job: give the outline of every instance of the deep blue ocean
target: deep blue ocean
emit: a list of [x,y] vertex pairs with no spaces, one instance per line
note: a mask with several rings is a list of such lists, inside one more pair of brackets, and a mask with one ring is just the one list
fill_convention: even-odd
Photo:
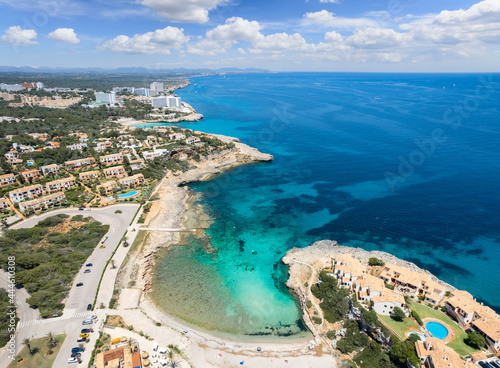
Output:
[[171,313],[208,329],[238,334],[294,334],[303,329],[297,304],[286,288],[287,270],[279,260],[290,248],[306,246],[317,240],[332,239],[344,245],[386,251],[429,270],[436,276],[458,288],[469,290],[475,296],[500,312],[500,75],[450,74],[279,73],[194,77],[190,86],[176,92],[204,116],[204,120],[183,126],[197,130],[233,136],[274,156],[273,163],[254,164],[230,170],[210,181],[191,185],[191,189],[199,193],[199,201],[215,222],[207,233],[217,252],[208,255],[196,240],[168,251],[159,263],[156,293],[158,303]]

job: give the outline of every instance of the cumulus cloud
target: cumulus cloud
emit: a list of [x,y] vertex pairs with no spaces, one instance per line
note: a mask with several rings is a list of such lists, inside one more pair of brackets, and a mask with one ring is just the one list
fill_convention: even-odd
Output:
[[181,22],[204,23],[208,22],[209,19],[208,15],[210,10],[214,9],[218,6],[227,3],[228,0],[186,0],[182,1],[176,0],[142,0],[140,3],[145,6],[154,10],[162,17],[174,22]]
[[290,35],[286,33],[278,33],[267,35],[261,33],[263,26],[256,21],[251,21],[238,17],[233,17],[226,20],[225,24],[216,27],[206,32],[205,38],[190,46],[188,50],[190,53],[197,54],[215,55],[219,53],[224,53],[235,44],[242,41],[250,44],[249,52],[254,54],[263,52],[272,53],[277,53],[285,51],[293,51],[309,49],[313,45],[309,45],[301,35],[297,33]]
[[377,26],[377,22],[373,19],[365,18],[364,17],[358,18],[354,18],[336,17],[333,13],[323,9],[323,10],[316,12],[310,12],[306,13],[303,17],[302,26],[315,26],[319,25],[333,28],[338,29],[356,29],[363,28],[369,26]]
[[137,34],[132,37],[121,35],[102,44],[99,48],[110,50],[115,52],[134,53],[157,54],[170,54],[172,49],[180,49],[185,43],[189,41],[189,37],[183,34],[185,30],[169,26],[163,29],[159,29],[153,32],[149,32],[142,34]]
[[73,28],[59,28],[54,31],[50,33],[49,32],[48,38],[49,38],[56,41],[68,43],[73,44],[77,44],[81,41],[77,38],[77,36]]
[[32,29],[27,29],[23,30],[20,26],[12,26],[7,29],[5,33],[1,38],[3,42],[10,44],[14,46],[27,46],[31,45],[38,44],[38,42],[34,41],[37,37],[36,31]]
[[320,0],[321,3],[327,3],[340,4],[340,0]]
[[383,28],[374,28],[370,27],[365,29],[356,31],[355,33],[346,39],[346,42],[351,45],[360,48],[386,48],[400,46],[411,40],[412,36],[409,34],[403,33],[399,33],[391,29]]

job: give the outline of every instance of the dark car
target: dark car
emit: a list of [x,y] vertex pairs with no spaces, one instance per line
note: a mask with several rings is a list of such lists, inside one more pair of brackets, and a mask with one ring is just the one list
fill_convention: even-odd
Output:
[[78,353],[83,351],[84,350],[79,347],[75,347],[73,348],[72,348],[71,352],[74,353]]
[[80,287],[84,285],[82,284],[84,283],[80,282],[75,285],[78,287]]
[[90,311],[92,308],[92,304],[88,304],[87,307],[87,311]]
[[81,355],[81,353],[79,352],[72,352],[71,357],[80,357]]
[[84,210],[84,207],[80,207],[79,210],[82,211]]
[[92,267],[94,265],[91,263],[89,263],[84,266],[88,267]]
[[89,273],[92,271],[89,269],[87,269],[83,272],[85,273]]
[[81,332],[82,333],[89,333],[93,332],[93,330],[91,327],[90,329],[84,328],[86,329],[82,329]]

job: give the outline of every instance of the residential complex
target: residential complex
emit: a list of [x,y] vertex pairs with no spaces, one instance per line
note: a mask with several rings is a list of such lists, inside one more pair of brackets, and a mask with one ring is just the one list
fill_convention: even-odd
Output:
[[10,200],[14,203],[18,203],[23,201],[27,199],[31,199],[37,196],[44,194],[44,189],[42,185],[38,184],[32,185],[13,190],[9,192],[9,196]]
[[101,175],[99,171],[97,170],[93,170],[95,171],[91,171],[79,173],[79,176],[80,180],[85,181],[83,182],[97,180]]
[[58,173],[60,171],[59,166],[60,165],[54,164],[50,165],[43,166],[40,168],[44,176],[54,175]]
[[75,178],[71,176],[71,177],[61,179],[53,181],[46,183],[45,187],[46,191],[50,193],[51,192],[62,190],[70,189],[76,187],[77,185]]
[[465,329],[469,328],[484,336],[488,344],[496,353],[500,353],[500,316],[493,310],[489,307],[477,302],[468,291],[454,290],[450,299],[446,300],[446,306],[447,312],[457,320],[461,327]]
[[119,178],[126,177],[127,175],[123,166],[116,166],[112,167],[103,169],[103,171],[105,178]]
[[102,156],[101,155],[100,160],[101,164],[110,165],[120,164],[123,163],[123,154],[121,153],[115,153],[117,154],[113,154]]
[[10,185],[15,183],[16,181],[15,175],[11,173],[8,174],[0,175],[0,187],[2,187]]
[[119,181],[120,185],[127,187],[134,187],[144,182],[144,176],[141,174],[135,174],[137,175],[127,176],[129,177],[120,178]]
[[91,166],[95,166],[95,160],[92,156],[87,158],[65,162],[66,169],[69,171],[74,171]]
[[28,210],[38,211],[43,208],[43,206],[47,207],[47,208],[60,203],[64,201],[66,197],[63,192],[57,192],[52,194],[51,194],[38,198],[32,200],[19,203],[19,209],[24,212]]

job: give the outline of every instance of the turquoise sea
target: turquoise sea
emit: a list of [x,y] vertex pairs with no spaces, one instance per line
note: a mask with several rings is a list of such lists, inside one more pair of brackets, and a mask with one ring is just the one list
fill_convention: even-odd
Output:
[[[306,246],[320,239],[333,239],[344,245],[387,251],[415,263],[457,287],[471,291],[480,300],[500,311],[500,194],[500,75],[440,74],[277,73],[216,76],[193,78],[189,87],[178,91],[179,95],[205,116],[204,121],[184,125],[192,129],[233,136],[274,156],[275,161],[232,169],[210,181],[190,186],[214,222],[205,239],[186,239],[186,245],[173,247],[161,257],[156,275],[154,299],[167,312],[207,329],[238,335],[304,335],[297,303],[285,287],[288,271],[279,260],[290,248]],[[215,248],[207,253],[207,241]]]

